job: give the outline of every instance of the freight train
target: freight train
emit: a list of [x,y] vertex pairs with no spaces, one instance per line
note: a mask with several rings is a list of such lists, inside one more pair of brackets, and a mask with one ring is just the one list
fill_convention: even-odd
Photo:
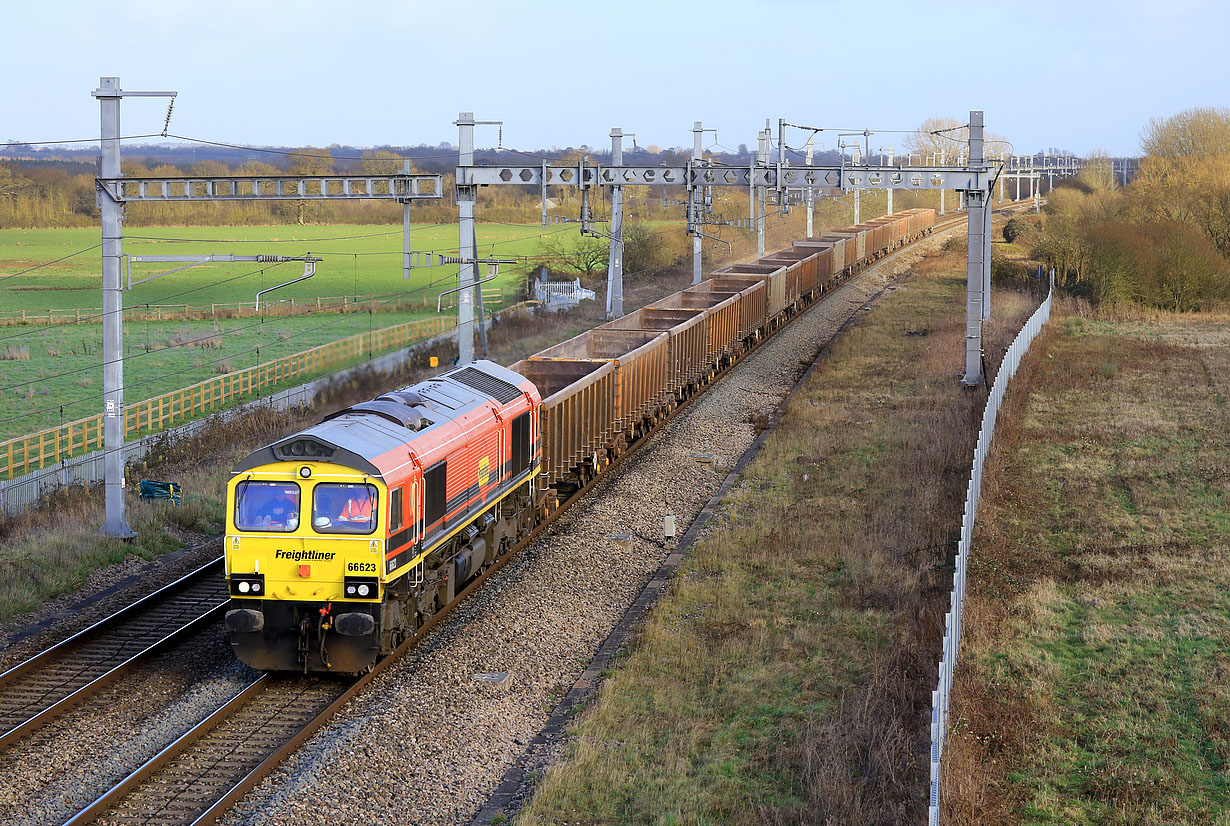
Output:
[[874,260],[932,231],[935,211],[918,208],[809,238],[754,262],[725,267],[706,280],[507,367],[481,360],[335,413],[324,421],[254,452],[236,465],[229,485],[225,561],[230,604],[225,621],[239,659],[260,670],[361,674],[412,636],[470,582],[523,540],[560,505],[728,366],[810,304]]

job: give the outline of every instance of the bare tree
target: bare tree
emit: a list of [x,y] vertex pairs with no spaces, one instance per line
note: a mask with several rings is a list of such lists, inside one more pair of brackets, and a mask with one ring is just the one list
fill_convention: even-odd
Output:
[[[360,163],[360,169],[364,174],[377,176],[394,175],[402,173],[405,159],[389,150],[371,150],[363,153]],[[413,164],[410,170],[414,170]]]
[[1212,157],[1230,153],[1230,107],[1198,107],[1185,110],[1169,118],[1152,118],[1142,131],[1141,140],[1145,154],[1152,157],[1170,159],[1181,157]]
[[1223,255],[1230,257],[1230,108],[1190,108],[1170,118],[1151,120],[1142,132],[1142,144],[1147,153],[1132,187],[1144,212],[1151,217],[1180,222],[1196,228],[1212,241]]
[[1090,151],[1078,176],[1081,182],[1093,192],[1102,192],[1116,189],[1116,181],[1111,159],[1108,153],[1098,148]]
[[[937,163],[941,153],[950,159],[962,153],[968,153],[969,127],[967,122],[945,117],[933,117],[925,120],[905,141],[907,151],[921,155],[921,163]],[[984,130],[984,156],[990,158],[1005,158],[1012,154],[1012,143],[1005,137],[989,130]]]
[[608,243],[606,239],[580,235],[569,232],[555,232],[540,239],[537,257],[550,261],[549,265],[554,269],[579,275],[585,279],[594,279],[601,273],[606,273],[608,261]]

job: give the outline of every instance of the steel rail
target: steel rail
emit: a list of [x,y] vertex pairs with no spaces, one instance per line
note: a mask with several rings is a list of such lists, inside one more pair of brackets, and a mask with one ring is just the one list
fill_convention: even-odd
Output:
[[[151,657],[217,620],[227,603],[222,572],[223,560],[219,557],[0,674],[0,752],[74,707]],[[160,612],[184,620],[169,632],[159,624]],[[186,596],[184,609],[176,610],[176,598]],[[211,600],[213,589],[220,599]],[[211,590],[210,578],[217,581]]]

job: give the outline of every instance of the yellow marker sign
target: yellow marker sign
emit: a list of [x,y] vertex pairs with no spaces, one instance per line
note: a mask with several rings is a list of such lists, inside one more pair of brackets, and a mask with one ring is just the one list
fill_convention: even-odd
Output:
[[490,461],[488,456],[485,456],[480,459],[478,467],[478,483],[480,488],[485,487],[488,483],[490,479]]

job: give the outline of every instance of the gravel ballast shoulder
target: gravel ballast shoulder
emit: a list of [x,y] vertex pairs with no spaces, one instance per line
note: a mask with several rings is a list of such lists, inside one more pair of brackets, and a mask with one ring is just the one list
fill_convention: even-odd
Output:
[[[675,514],[681,535],[757,435],[756,418],[772,412],[827,340],[892,277],[942,240],[939,234],[866,270],[774,336],[654,436],[642,450],[598,482],[588,495],[384,675],[224,817],[224,824],[314,824],[322,822],[446,824],[467,823],[547,719],[554,705],[571,687],[667,554],[660,540],[664,516]],[[476,673],[507,672],[510,678],[501,686],[479,681]],[[693,453],[712,453],[713,464],[697,463]],[[633,534],[626,546],[609,538],[616,533]]]
[[138,667],[133,673],[90,698],[88,702],[15,744],[0,756],[0,823],[40,826],[63,823],[236,694],[256,676],[256,672],[235,660],[220,622],[191,640]]

